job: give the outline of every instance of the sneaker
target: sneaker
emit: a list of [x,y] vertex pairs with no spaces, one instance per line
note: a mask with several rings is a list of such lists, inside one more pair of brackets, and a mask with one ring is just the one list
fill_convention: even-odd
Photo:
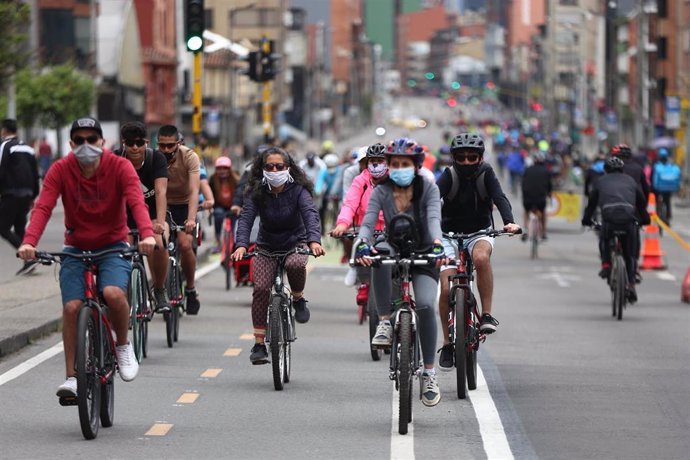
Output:
[[610,264],[602,264],[602,267],[598,274],[598,276],[602,278],[603,279],[608,279],[610,275],[611,269],[611,268]]
[[529,237],[529,234],[525,232],[523,232],[521,236],[521,241],[524,242],[528,241]]
[[390,347],[392,343],[393,326],[388,322],[380,321],[377,327],[376,332],[372,340],[371,344],[375,346]]
[[119,371],[122,380],[126,382],[132,381],[137,375],[139,368],[139,364],[135,356],[131,343],[116,347],[116,351]]
[[269,363],[268,354],[265,343],[257,343],[251,348],[250,361],[253,365],[258,365],[265,364]]
[[480,331],[486,334],[490,334],[496,331],[499,323],[491,314],[487,313],[483,313],[481,317],[480,324]]
[[441,398],[440,390],[439,389],[436,375],[429,375],[425,373],[422,376],[422,403],[426,406],[430,407],[434,406],[438,404]]
[[641,283],[643,279],[641,273],[638,271],[636,271],[635,276],[635,284],[639,284]]
[[154,288],[154,297],[156,305],[154,310],[159,313],[170,311],[170,305],[167,296],[165,288],[160,289]]
[[454,349],[453,344],[450,343],[443,346],[443,347],[437,351],[440,352],[439,363],[439,368],[443,371],[447,372],[452,370],[454,366]]
[[65,382],[59,386],[56,395],[60,398],[69,398],[77,396],[77,381],[76,377],[72,376],[67,378]]
[[26,275],[27,275],[33,272],[38,264],[38,262],[34,260],[35,261],[28,261],[24,262],[23,266],[16,272],[15,276]]
[[303,298],[298,299],[293,302],[294,313],[295,319],[298,323],[307,323],[310,318],[310,311],[306,305],[307,301]]
[[218,244],[211,249],[211,254],[219,254],[221,252],[221,248]]
[[196,289],[189,290],[185,289],[186,303],[186,313],[189,315],[197,315],[199,311],[200,307],[200,303],[198,299],[198,294]]
[[357,272],[355,268],[353,267],[349,267],[345,277],[344,280],[344,284],[349,287],[355,285],[357,278]]
[[626,298],[629,303],[632,304],[636,303],[638,299],[637,297],[636,290],[634,285],[628,285],[626,288]]

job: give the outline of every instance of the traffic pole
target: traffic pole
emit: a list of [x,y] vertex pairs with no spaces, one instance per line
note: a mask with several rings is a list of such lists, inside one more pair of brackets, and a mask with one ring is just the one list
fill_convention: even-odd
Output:
[[202,97],[201,84],[202,62],[201,63],[202,55],[201,51],[193,54],[194,63],[193,61],[193,88],[192,101],[193,105],[192,126],[192,131],[195,136],[195,142],[197,141],[196,137],[202,133]]
[[[271,79],[263,79],[262,84],[262,116],[264,140],[265,144],[269,142],[273,136],[272,113],[271,98]],[[261,40],[261,52],[262,58],[271,54],[271,43],[264,35]],[[264,68],[264,64],[262,61],[262,74]]]

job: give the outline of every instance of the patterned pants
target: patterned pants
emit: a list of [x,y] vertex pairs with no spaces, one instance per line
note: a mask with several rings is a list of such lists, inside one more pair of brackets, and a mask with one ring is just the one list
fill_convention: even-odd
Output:
[[[253,271],[253,278],[254,284],[252,304],[252,318],[255,337],[263,339],[266,333],[268,306],[271,290],[278,265],[279,259],[269,257],[259,254],[254,258]],[[308,256],[303,254],[292,254],[287,257],[285,265],[285,269],[290,287],[292,291],[303,292],[306,282],[306,267]]]

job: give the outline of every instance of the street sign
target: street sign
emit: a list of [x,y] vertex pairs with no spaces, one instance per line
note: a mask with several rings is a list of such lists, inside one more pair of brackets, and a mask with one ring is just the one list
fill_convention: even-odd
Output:
[[680,118],[681,102],[679,96],[665,96],[665,125],[666,129],[679,129],[681,125],[680,122]]

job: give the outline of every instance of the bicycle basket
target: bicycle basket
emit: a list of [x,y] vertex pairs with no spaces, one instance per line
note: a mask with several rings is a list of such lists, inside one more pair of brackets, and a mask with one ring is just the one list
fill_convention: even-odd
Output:
[[406,214],[398,214],[391,219],[387,226],[386,232],[388,241],[392,248],[402,257],[409,257],[412,252],[417,248],[420,242],[416,224],[413,218]]

